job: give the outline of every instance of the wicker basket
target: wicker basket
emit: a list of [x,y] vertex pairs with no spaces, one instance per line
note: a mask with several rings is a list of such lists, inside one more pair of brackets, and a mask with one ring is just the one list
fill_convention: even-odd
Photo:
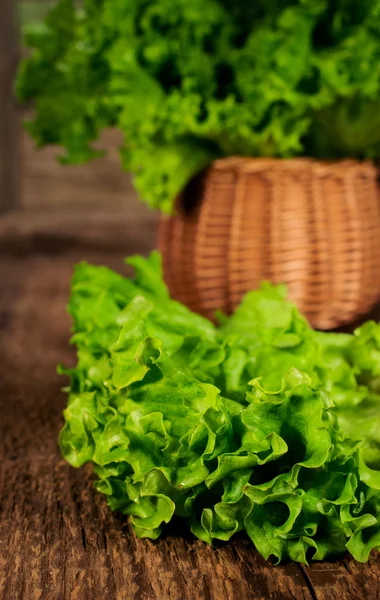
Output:
[[286,283],[289,295],[315,328],[328,329],[347,323],[370,310],[380,298],[380,218],[376,169],[371,163],[351,161],[323,163],[307,159],[253,159],[231,158],[217,161],[198,181],[197,189],[188,188],[186,201],[191,194],[192,211],[186,210],[182,206],[184,198],[180,198],[175,216],[162,218],[159,235],[159,246],[163,256],[164,275],[172,295],[195,311],[212,318],[216,309],[231,313],[248,290],[257,288],[262,280]]

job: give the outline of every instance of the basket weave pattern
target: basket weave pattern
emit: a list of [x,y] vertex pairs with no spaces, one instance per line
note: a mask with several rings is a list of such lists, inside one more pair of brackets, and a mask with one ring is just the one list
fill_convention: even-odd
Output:
[[262,280],[286,283],[289,294],[314,327],[328,329],[347,323],[370,310],[380,298],[380,208],[378,196],[376,168],[370,163],[351,161],[323,163],[306,159],[279,160],[231,158],[215,162],[204,177],[198,198],[194,198],[195,209],[189,215],[180,209],[181,198],[175,216],[161,218],[159,246],[163,256],[164,277],[173,296],[197,312],[212,318],[216,309],[230,314],[247,291],[257,288]]

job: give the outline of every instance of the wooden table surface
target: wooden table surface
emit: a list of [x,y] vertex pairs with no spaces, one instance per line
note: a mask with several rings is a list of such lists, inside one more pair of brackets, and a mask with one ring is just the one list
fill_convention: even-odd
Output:
[[124,517],[110,512],[102,496],[93,490],[90,469],[74,470],[62,460],[56,443],[66,398],[60,387],[67,382],[55,372],[57,362],[74,363],[74,349],[69,347],[70,322],[65,310],[73,264],[82,259],[123,269],[122,256],[137,252],[147,253],[155,242],[155,215],[146,211],[129,213],[124,220],[118,213],[45,213],[13,213],[0,222],[0,600],[98,600],[155,599],[159,600],[306,599],[349,599],[380,598],[380,556],[374,555],[367,566],[359,564],[347,556],[342,560],[305,567],[292,563],[277,567],[265,562],[254,550],[249,540],[243,537],[215,549],[187,535],[171,530],[157,542],[136,539]]

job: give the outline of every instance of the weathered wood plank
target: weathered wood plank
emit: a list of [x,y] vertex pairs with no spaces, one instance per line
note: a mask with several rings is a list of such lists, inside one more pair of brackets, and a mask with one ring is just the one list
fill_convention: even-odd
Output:
[[0,525],[0,538],[7,551],[3,553],[0,565],[8,576],[3,579],[1,594],[5,597],[50,600],[70,599],[91,600],[97,598],[177,600],[182,598],[195,600],[241,598],[274,599],[279,600],[287,596],[304,600],[312,597],[299,569],[294,565],[276,568],[264,562],[247,541],[237,541],[216,550],[187,536],[171,534],[156,543],[136,539],[123,518],[110,512],[101,496],[92,489],[89,469],[84,472],[73,471],[55,455],[6,461],[1,466],[3,486],[2,517]]
[[13,96],[13,81],[18,58],[18,49],[14,13],[15,0],[1,0],[0,5],[0,213],[19,206],[20,200],[20,123],[15,100]]
[[333,562],[321,563],[315,563],[307,568],[303,566],[300,567],[305,577],[309,584],[309,588],[315,596],[316,600],[339,600],[347,598],[351,600],[362,600],[366,598],[373,600],[380,598],[380,565],[379,554],[377,553],[372,555],[368,564],[360,564],[347,554],[343,560]]

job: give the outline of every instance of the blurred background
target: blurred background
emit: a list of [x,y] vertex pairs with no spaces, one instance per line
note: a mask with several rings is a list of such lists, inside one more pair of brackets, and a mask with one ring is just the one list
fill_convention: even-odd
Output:
[[[22,126],[22,122],[28,115],[28,108],[17,106],[13,96],[13,81],[18,60],[26,53],[21,37],[22,26],[42,19],[54,2],[50,0],[1,0],[0,5],[0,226],[1,245],[3,249],[13,247],[22,240],[22,246],[34,244],[32,252],[38,252],[48,244],[57,246],[60,238],[71,239],[73,250],[80,243],[83,251],[75,252],[74,261],[88,255],[82,247],[96,242],[100,247],[100,260],[107,263],[107,250],[120,251],[119,266],[121,257],[130,252],[146,251],[155,245],[156,214],[138,200],[129,175],[122,172],[117,149],[121,135],[116,131],[106,131],[99,142],[109,150],[104,157],[85,165],[63,167],[56,159],[58,148],[38,149]],[[130,223],[127,243],[126,223]],[[138,234],[136,224],[140,229]]]

